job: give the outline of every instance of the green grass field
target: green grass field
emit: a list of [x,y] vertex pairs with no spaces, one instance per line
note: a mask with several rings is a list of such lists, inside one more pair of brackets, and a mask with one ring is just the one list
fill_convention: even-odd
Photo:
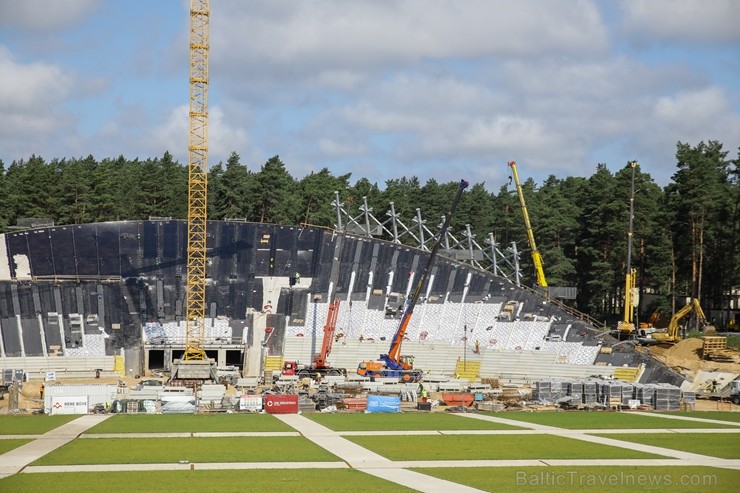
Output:
[[340,461],[337,457],[302,437],[225,437],[223,438],[127,438],[118,439],[110,438],[89,438],[76,440],[40,458],[34,465],[143,463],[175,463],[179,461],[218,463],[216,462],[296,462],[313,461],[317,462]]
[[402,414],[380,413],[353,413],[349,414],[307,414],[306,417],[335,431],[369,431],[380,430],[387,431],[442,430],[514,430],[523,428],[475,419],[468,419],[444,413],[406,413]]
[[57,415],[53,416],[37,415],[0,415],[0,435],[43,434],[61,425],[69,422],[80,417],[75,415]]
[[706,467],[633,467],[629,466],[599,467],[576,467],[541,467],[421,468],[413,469],[419,472],[490,492],[511,491],[526,493],[549,491],[565,491],[611,493],[634,491],[657,493],[723,493],[736,490],[737,486],[740,481],[740,471]]
[[540,413],[532,412],[507,412],[503,413],[482,413],[492,416],[508,419],[568,429],[653,429],[678,428],[682,429],[699,428],[736,428],[736,426],[690,421],[667,419],[659,415],[651,416],[638,415],[627,412],[544,412]]
[[0,441],[0,455],[1,455],[7,452],[23,445],[31,441],[30,439],[4,439]]
[[659,434],[641,433],[639,434],[632,434],[608,435],[609,438],[633,442],[706,455],[730,459],[740,459],[740,434],[733,434],[719,433],[715,434],[707,433],[689,433],[673,434],[665,433]]
[[[374,491],[408,491],[404,487],[343,466],[343,460],[301,436],[275,437],[95,438],[95,433],[163,433],[296,431],[272,416],[263,414],[227,415],[115,415],[86,433],[87,438],[77,439],[37,460],[32,466],[189,462],[194,463],[273,462],[276,469],[193,470],[171,471],[44,473],[24,472],[0,480],[1,492],[52,491],[57,493],[127,489],[159,493],[185,491],[214,492],[261,491],[334,493],[360,487]],[[585,491],[708,492],[733,491],[740,478],[740,471],[706,467],[671,466],[663,467],[574,466],[570,467],[442,467],[420,468],[416,471],[488,491]],[[345,438],[392,460],[407,461],[528,459],[533,460],[564,459],[640,459],[663,458],[654,454],[551,435],[513,434],[502,435],[456,434],[349,436]],[[731,459],[740,459],[736,433],[649,433],[652,428],[712,428],[712,424],[625,413],[597,412],[524,413],[506,412],[491,415],[528,423],[539,423],[570,429],[644,429],[644,433],[608,434],[609,438]],[[303,416],[338,432],[348,431],[505,430],[523,429],[445,413],[353,414],[307,414]],[[7,434],[41,434],[78,416],[14,416],[0,418],[0,428]],[[329,469],[280,469],[291,462],[331,462]],[[674,415],[730,420],[736,413],[678,413]],[[0,440],[0,455],[30,440]],[[568,481],[563,486],[552,481]]]
[[270,414],[224,414],[204,415],[182,414],[118,414],[97,425],[85,433],[89,434],[120,433],[166,433],[189,432],[289,432],[294,430]]
[[[109,472],[94,472],[19,474],[0,480],[0,491],[7,493],[22,493],[36,491],[52,491],[56,493],[69,493],[111,491],[143,491],[150,493],[193,492],[204,493],[241,493],[251,491],[255,492],[304,493],[345,493],[355,485],[369,492],[406,492],[415,491],[397,484],[351,469],[282,469],[252,470]],[[47,488],[42,485],[54,485]]]
[[473,459],[486,460],[509,459],[577,459],[662,458],[660,456],[632,450],[581,441],[557,436],[537,435],[417,435],[415,436],[358,436],[346,437],[351,441],[371,450],[392,460],[469,460]]

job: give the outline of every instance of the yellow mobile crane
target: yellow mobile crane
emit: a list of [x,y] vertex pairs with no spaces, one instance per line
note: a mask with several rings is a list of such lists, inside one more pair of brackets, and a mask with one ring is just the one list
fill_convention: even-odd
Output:
[[629,214],[627,259],[624,295],[624,314],[623,319],[618,325],[618,334],[620,339],[625,339],[632,338],[635,334],[635,325],[633,319],[636,302],[636,271],[631,265],[631,259],[633,239],[634,198],[635,192],[635,170],[637,162],[632,160],[629,164],[632,170]]
[[185,349],[182,359],[176,364],[172,374],[173,378],[206,380],[215,378],[215,362],[208,359],[204,345],[206,277],[207,256],[206,251],[208,147],[208,81],[209,26],[210,10],[209,0],[190,0],[190,87],[188,189],[187,275],[186,288],[186,328]]
[[536,245],[523,193],[523,190],[519,180],[515,161],[512,161],[507,164],[512,170],[513,177],[517,190],[521,206],[529,244],[531,249],[531,253],[536,273],[536,280],[539,287],[547,287],[547,282],[545,277],[541,255]]

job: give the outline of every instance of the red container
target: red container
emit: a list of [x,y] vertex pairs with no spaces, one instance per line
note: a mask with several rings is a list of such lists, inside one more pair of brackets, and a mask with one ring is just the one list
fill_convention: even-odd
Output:
[[367,410],[367,398],[345,398],[343,402],[344,402],[347,410]]
[[266,395],[264,409],[267,413],[276,414],[298,413],[299,408],[298,405],[298,395]]
[[459,406],[461,405],[467,407],[473,403],[474,399],[474,395],[471,393],[443,393],[443,400],[447,406]]

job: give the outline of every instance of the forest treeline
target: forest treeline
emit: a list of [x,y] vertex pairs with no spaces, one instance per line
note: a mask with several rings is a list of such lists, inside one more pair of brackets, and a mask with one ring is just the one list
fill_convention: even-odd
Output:
[[[726,310],[734,288],[740,290],[740,248],[737,241],[740,222],[740,153],[732,160],[717,141],[694,145],[678,142],[676,152],[676,169],[669,184],[662,188],[637,166],[635,176],[634,227],[632,265],[637,271],[637,286],[641,294],[652,293],[650,304],[640,303],[641,319],[658,309],[668,314],[684,305],[686,297],[698,298],[705,309]],[[533,229],[549,286],[577,286],[577,308],[599,319],[618,317],[623,303],[632,168],[628,163],[614,173],[599,163],[590,177],[548,177],[541,185],[528,178],[522,184]],[[60,225],[122,220],[143,220],[152,216],[187,217],[188,168],[166,152],[162,157],[144,160],[121,158],[97,160],[93,157],[45,160],[37,156],[6,165],[0,160],[0,230],[7,231],[21,218],[48,217]],[[412,219],[418,206],[432,231],[436,220],[446,212],[459,183],[438,183],[433,178],[422,184],[417,177],[386,180],[382,188],[363,177],[352,183],[350,174],[335,176],[327,167],[296,180],[277,155],[254,170],[241,163],[236,152],[224,163],[217,164],[209,170],[208,199],[209,219],[240,218],[256,222],[331,226],[336,222],[335,190],[352,215],[357,215],[364,196],[376,217],[384,219],[391,201],[402,218]],[[502,249],[515,240],[520,251],[524,283],[533,286],[535,278],[519,203],[514,185],[504,183],[497,192],[488,192],[483,183],[472,184],[457,209],[452,231],[457,235],[467,223],[480,241],[492,232]]]

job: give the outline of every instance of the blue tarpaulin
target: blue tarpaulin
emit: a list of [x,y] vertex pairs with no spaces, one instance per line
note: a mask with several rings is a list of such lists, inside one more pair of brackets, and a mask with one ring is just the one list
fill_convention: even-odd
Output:
[[400,396],[395,397],[391,396],[386,396],[368,395],[367,406],[367,411],[370,412],[383,413],[400,412]]

